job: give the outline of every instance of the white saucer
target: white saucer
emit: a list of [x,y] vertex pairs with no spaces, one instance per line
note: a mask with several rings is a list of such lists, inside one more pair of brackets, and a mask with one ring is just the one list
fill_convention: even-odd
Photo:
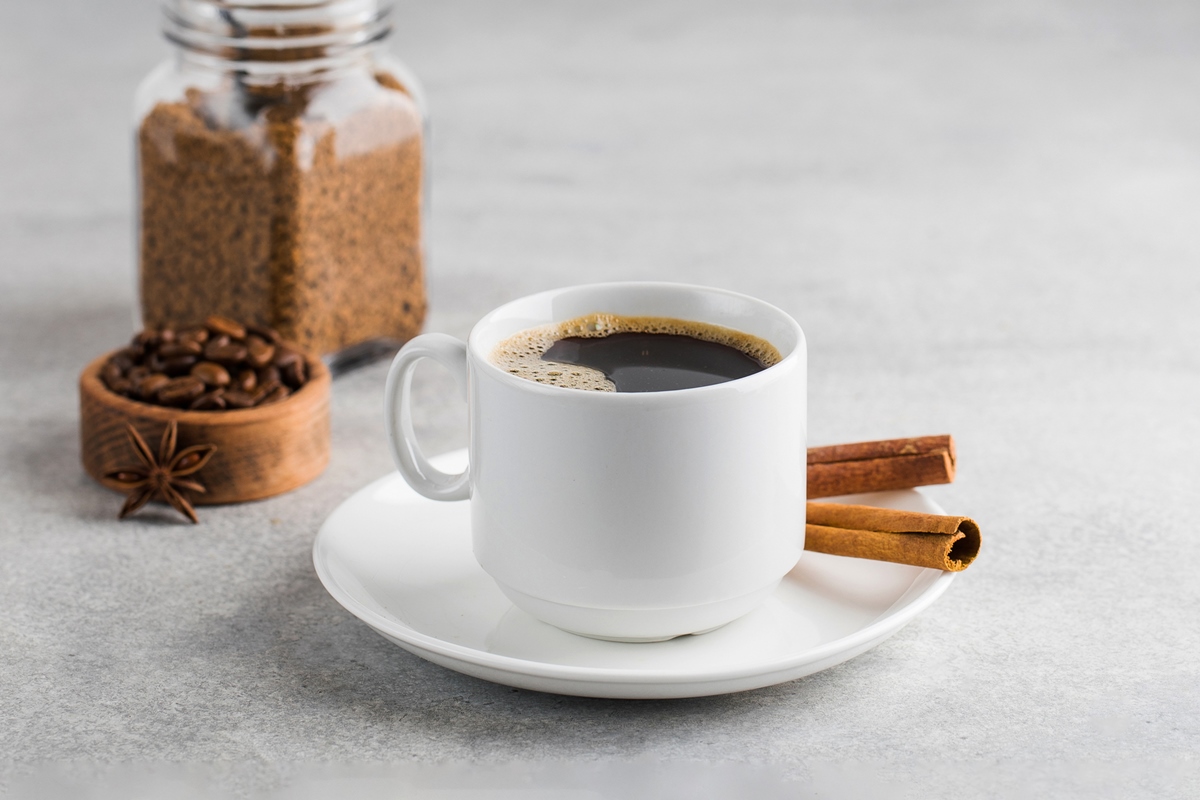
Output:
[[[809,675],[857,656],[891,636],[944,592],[955,573],[807,552],[767,603],[748,615],[710,633],[653,643],[621,643],[582,638],[544,624],[515,608],[473,559],[468,502],[437,502],[418,496],[395,472],[356,492],[331,514],[317,534],[313,555],[317,574],[328,591],[343,606],[389,640],[420,657],[462,673],[514,687],[570,695],[613,698],[674,698],[720,694],[764,687]],[[936,513],[945,513],[921,493],[911,490],[854,496],[853,502]],[[440,468],[456,471],[467,461],[464,450],[434,460]]]

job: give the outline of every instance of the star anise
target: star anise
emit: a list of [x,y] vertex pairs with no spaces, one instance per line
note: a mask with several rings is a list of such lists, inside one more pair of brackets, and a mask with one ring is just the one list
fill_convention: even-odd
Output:
[[119,513],[119,520],[137,511],[155,496],[159,496],[193,523],[199,521],[194,509],[181,490],[204,493],[206,488],[195,480],[187,477],[199,471],[208,461],[217,448],[211,444],[191,446],[176,454],[177,422],[171,419],[164,430],[157,458],[145,441],[134,427],[127,423],[126,427],[130,442],[142,465],[131,467],[125,467],[106,474],[105,478],[116,483],[129,494]]

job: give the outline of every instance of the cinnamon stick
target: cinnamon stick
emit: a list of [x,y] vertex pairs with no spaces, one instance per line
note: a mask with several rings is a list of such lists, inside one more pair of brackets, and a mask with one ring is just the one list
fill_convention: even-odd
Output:
[[982,537],[977,523],[967,517],[949,516],[845,504],[809,502],[807,506],[807,519],[805,549],[829,554],[871,559],[951,571],[961,571],[971,564],[979,552]]
[[956,466],[955,446],[951,435],[939,435],[808,448],[807,485],[808,497],[812,498],[909,488],[919,486],[953,482]]

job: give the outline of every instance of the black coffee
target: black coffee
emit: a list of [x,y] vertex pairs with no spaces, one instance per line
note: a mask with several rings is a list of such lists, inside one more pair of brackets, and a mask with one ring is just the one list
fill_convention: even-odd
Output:
[[701,387],[752,375],[782,359],[775,347],[758,337],[708,323],[657,317],[631,317],[609,314],[595,314],[522,331],[498,344],[489,358],[494,364],[521,378],[565,388],[615,392],[651,392]]
[[621,332],[596,338],[568,337],[557,341],[540,357],[544,361],[591,368],[600,372],[614,384],[616,392],[654,392],[707,386],[751,375],[766,368],[763,363],[735,347],[686,335],[661,333]]

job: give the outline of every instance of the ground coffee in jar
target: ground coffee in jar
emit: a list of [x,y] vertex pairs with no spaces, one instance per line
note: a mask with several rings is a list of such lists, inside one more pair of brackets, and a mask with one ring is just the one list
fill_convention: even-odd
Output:
[[305,349],[324,354],[344,354],[381,341],[400,343],[419,331],[425,311],[421,229],[424,119],[418,92],[402,68],[378,49],[390,30],[388,13],[373,0],[261,4],[208,0],[174,0],[168,4],[166,34],[178,47],[177,57],[150,76],[139,91],[138,158],[139,278],[143,324],[150,326],[216,314],[273,328]]

